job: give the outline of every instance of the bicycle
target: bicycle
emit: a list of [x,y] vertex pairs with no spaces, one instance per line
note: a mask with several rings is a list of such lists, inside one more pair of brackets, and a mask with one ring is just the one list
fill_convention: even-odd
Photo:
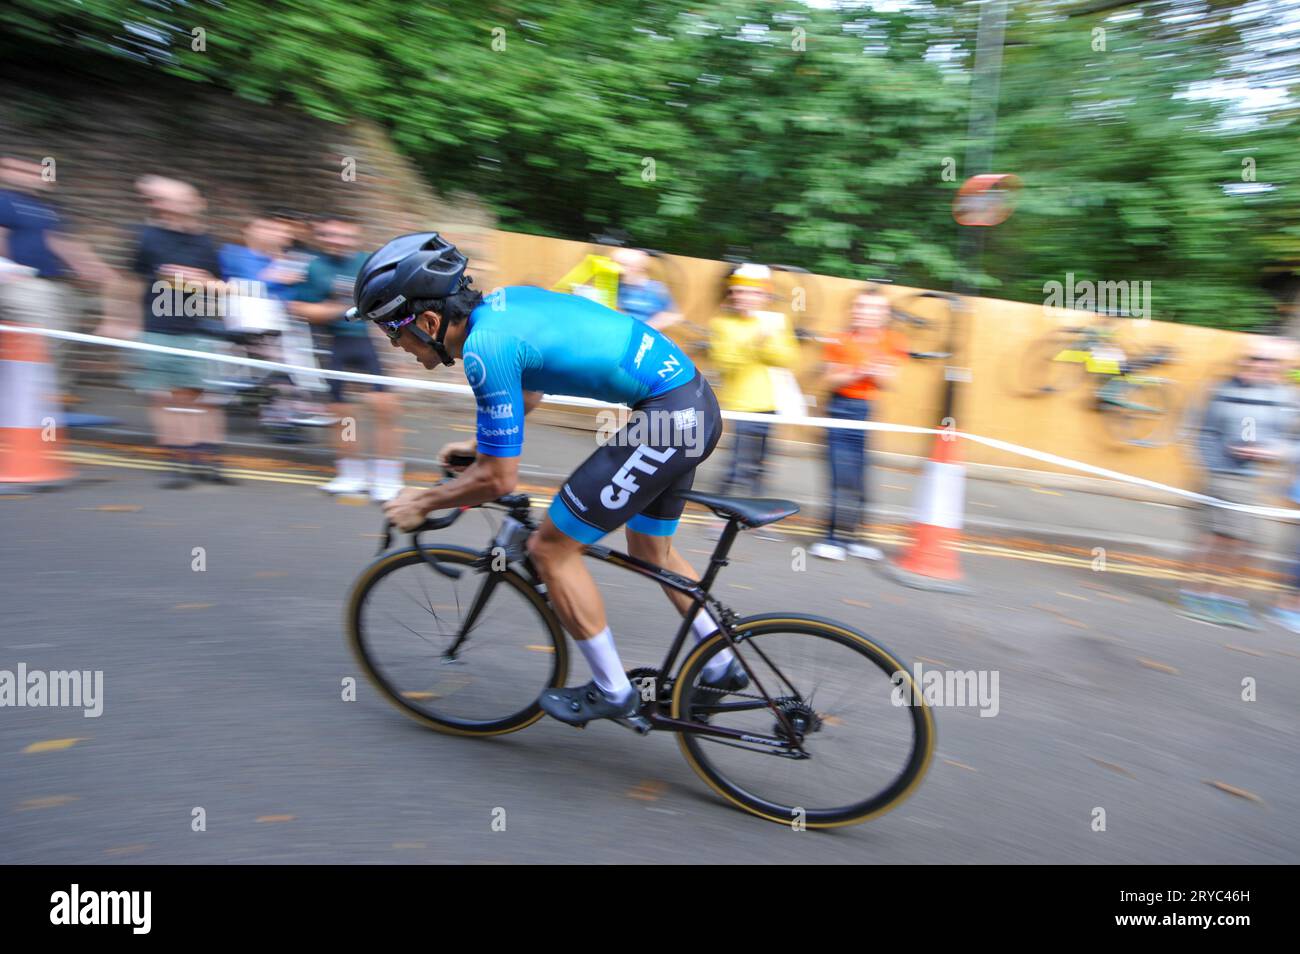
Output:
[[[863,633],[834,621],[804,614],[774,613],[740,618],[710,593],[739,532],[782,520],[799,509],[788,501],[726,497],[691,491],[680,496],[710,509],[728,522],[698,583],[600,544],[585,548],[592,559],[633,572],[691,598],[693,609],[682,621],[661,665],[628,672],[643,701],[637,714],[622,723],[642,735],[652,731],[674,731],[686,761],[714,792],[744,811],[773,822],[825,829],[863,822],[900,804],[921,783],[933,753],[935,731],[932,713],[902,661]],[[512,494],[484,506],[506,515],[487,549],[421,542],[421,534],[451,527],[469,507],[427,521],[410,535],[410,545],[388,554],[393,530],[386,523],[378,555],[354,584],[346,615],[349,642],[368,679],[407,716],[436,731],[462,736],[495,736],[524,729],[543,717],[536,699],[545,688],[564,686],[570,667],[565,635],[526,551],[526,539],[536,528],[527,494]],[[702,685],[702,673],[719,652],[734,651],[752,679],[748,690],[729,693]],[[397,619],[397,643],[389,648],[379,618],[399,605],[409,612],[404,596],[417,608],[416,626]],[[708,612],[720,629],[679,657],[698,608]],[[827,793],[811,791],[824,782]]]
[[1113,442],[1149,449],[1164,446],[1174,439],[1179,399],[1177,383],[1171,379],[1144,373],[1149,369],[1172,363],[1176,353],[1168,346],[1157,346],[1131,357],[1113,343],[1114,331],[1094,326],[1061,328],[1032,343],[1024,354],[1015,387],[1017,394],[1029,397],[1070,392],[1091,376],[1095,383],[1089,396],[1093,409],[1102,415],[1102,423]]

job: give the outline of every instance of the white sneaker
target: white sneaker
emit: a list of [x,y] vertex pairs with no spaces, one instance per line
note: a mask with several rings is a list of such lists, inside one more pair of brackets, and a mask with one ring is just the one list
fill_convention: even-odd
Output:
[[321,490],[329,494],[340,495],[348,494],[353,495],[366,493],[370,485],[366,472],[364,460],[353,458],[342,458],[337,462],[338,474],[330,481],[320,486]]
[[844,548],[838,545],[823,541],[812,544],[809,552],[816,557],[838,561],[844,561],[846,557],[846,552]]
[[383,503],[395,498],[403,488],[404,484],[403,463],[397,460],[377,460],[373,462],[374,468],[374,478],[370,486],[370,495],[372,500]]
[[884,555],[882,551],[875,547],[858,543],[850,543],[848,546],[848,552],[850,556],[873,561],[879,561],[884,559]]

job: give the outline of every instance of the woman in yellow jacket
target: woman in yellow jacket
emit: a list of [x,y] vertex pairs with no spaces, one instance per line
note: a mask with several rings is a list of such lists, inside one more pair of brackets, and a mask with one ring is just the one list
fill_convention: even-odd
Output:
[[[724,410],[757,413],[774,413],[779,405],[772,369],[793,369],[799,358],[798,343],[783,313],[768,310],[772,296],[771,272],[765,265],[747,264],[736,267],[728,279],[728,290],[723,312],[710,321],[710,359],[722,378],[717,399]],[[770,424],[757,422],[732,421],[733,445],[729,468],[721,489],[721,493],[743,492],[760,497]]]

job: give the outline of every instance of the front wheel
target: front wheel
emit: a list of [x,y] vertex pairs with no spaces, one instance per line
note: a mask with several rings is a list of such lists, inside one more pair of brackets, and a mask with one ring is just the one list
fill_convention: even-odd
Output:
[[488,571],[480,553],[452,545],[404,549],[381,557],[363,572],[354,586],[346,614],[348,638],[357,660],[370,680],[403,713],[429,727],[452,734],[484,736],[514,732],[536,722],[543,714],[536,700],[545,689],[564,685],[568,666],[567,649],[561,625],[534,585],[512,567],[500,572]]
[[888,651],[863,634],[828,620],[791,613],[746,618],[735,625],[738,656],[750,677],[750,685],[740,692],[724,693],[704,686],[706,668],[729,647],[720,633],[700,643],[685,660],[674,686],[672,716],[720,732],[682,731],[678,741],[690,766],[719,794],[742,809],[779,824],[803,823],[807,828],[828,828],[863,822],[898,805],[916,789],[928,768],[935,741],[933,717],[907,667]]

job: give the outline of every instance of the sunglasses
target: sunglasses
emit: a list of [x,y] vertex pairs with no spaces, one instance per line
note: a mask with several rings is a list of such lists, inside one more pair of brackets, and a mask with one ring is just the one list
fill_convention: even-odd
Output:
[[401,329],[415,321],[417,315],[411,315],[406,317],[387,321],[379,321],[375,322],[384,332],[392,343],[397,343],[401,336]]

